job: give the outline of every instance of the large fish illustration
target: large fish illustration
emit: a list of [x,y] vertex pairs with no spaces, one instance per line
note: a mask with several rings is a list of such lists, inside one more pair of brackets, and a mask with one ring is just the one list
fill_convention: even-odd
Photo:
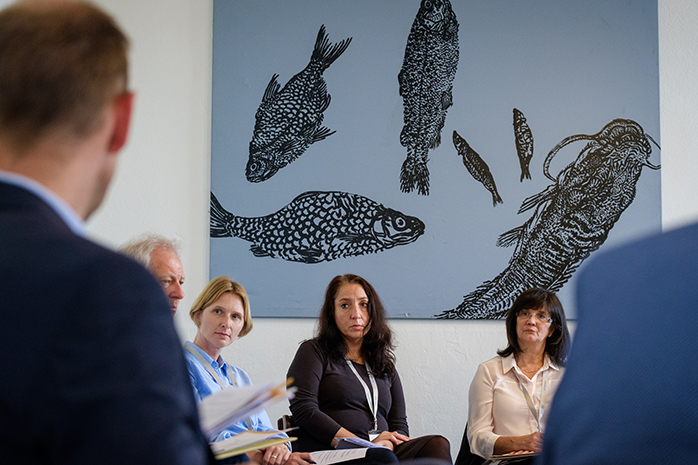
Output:
[[401,144],[407,148],[407,157],[402,166],[400,178],[400,187],[403,192],[410,192],[417,188],[420,195],[428,195],[429,189],[428,152],[440,144],[442,130],[444,126],[447,110],[452,104],[452,84],[455,77],[459,57],[458,38],[458,24],[449,0],[423,0],[408,36],[402,68],[398,76],[400,94],[403,98],[404,124],[400,137]]
[[453,134],[453,142],[458,154],[462,157],[463,163],[474,179],[481,183],[491,193],[493,201],[493,206],[503,202],[497,191],[494,179],[487,164],[482,159],[477,152],[473,150],[464,138],[462,138],[454,129]]
[[309,63],[304,70],[292,77],[282,89],[277,80],[278,75],[273,75],[267,87],[260,105],[256,113],[253,137],[249,146],[249,157],[246,169],[246,178],[251,182],[259,182],[267,180],[284,167],[302,155],[311,144],[322,140],[335,132],[322,125],[325,110],[329,107],[330,99],[322,73],[349,47],[351,37],[335,44],[330,44],[323,24],[318,33],[316,43]]
[[[550,151],[544,163],[544,175],[554,182],[543,191],[524,200],[518,213],[534,208],[531,218],[522,225],[501,235],[497,246],[517,245],[506,269],[491,281],[487,281],[465,297],[463,302],[455,309],[442,312],[437,318],[501,318],[517,295],[525,289],[536,286],[558,291],[583,261],[606,240],[608,234],[635,197],[636,187],[642,168],[660,169],[648,161],[652,151],[650,141],[654,142],[635,121],[617,118],[608,124],[598,133],[593,135],[576,135],[566,138]],[[550,162],[560,149],[574,141],[589,140],[576,160],[566,167],[554,179],[549,172]]]
[[533,138],[532,133],[524,115],[520,110],[513,108],[513,123],[516,147],[521,169],[521,176],[520,180],[522,183],[524,179],[531,179],[529,168],[529,165],[533,155]]
[[269,257],[304,263],[315,263],[377,252],[413,242],[424,233],[424,224],[419,219],[386,207],[357,193],[331,192],[305,192],[275,213],[263,217],[247,218],[234,215],[224,209],[211,192],[210,237],[237,237],[252,242],[251,251],[257,257]]

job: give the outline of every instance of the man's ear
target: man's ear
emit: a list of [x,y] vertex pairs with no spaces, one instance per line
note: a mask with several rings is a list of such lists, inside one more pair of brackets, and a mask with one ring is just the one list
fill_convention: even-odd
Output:
[[129,131],[134,96],[134,92],[128,92],[116,98],[113,104],[113,110],[115,114],[115,121],[112,136],[109,145],[109,153],[117,153],[125,144]]

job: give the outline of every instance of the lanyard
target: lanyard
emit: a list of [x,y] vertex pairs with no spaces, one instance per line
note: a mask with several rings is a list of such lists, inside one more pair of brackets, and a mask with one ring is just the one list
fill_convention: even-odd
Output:
[[378,426],[377,420],[378,404],[378,390],[376,382],[369,365],[365,360],[365,365],[374,394],[373,398],[366,383],[361,377],[349,358],[345,354],[345,360],[363,387],[369,407],[374,419],[374,425],[373,430],[377,432]]
[[542,386],[540,400],[540,404],[539,409],[536,409],[530,396],[530,395],[525,387],[521,382],[518,376],[515,376],[517,380],[519,387],[523,393],[527,404],[536,422],[538,432],[542,432],[541,426],[541,422],[544,412],[543,402],[544,398],[546,382],[546,378],[547,370],[542,373]]
[[[197,359],[203,366],[212,376],[216,382],[222,389],[228,387],[224,382],[220,376],[213,368],[211,365],[203,356],[199,351],[190,345],[186,344],[184,348],[197,358]],[[233,387],[239,387],[234,377],[231,378],[229,377],[231,383]]]
[[[193,355],[212,376],[218,385],[223,389],[229,387],[223,380],[218,373],[214,370],[212,366],[203,356],[198,350],[191,345],[187,344],[183,347]],[[251,417],[248,416],[242,423],[248,430],[252,428],[253,423]],[[227,376],[233,387],[239,387],[234,376]]]

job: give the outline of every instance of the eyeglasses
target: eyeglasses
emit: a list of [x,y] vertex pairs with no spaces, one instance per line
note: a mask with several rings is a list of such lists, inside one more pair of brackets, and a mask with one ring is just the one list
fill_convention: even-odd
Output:
[[525,321],[529,320],[532,316],[535,317],[535,321],[538,323],[552,323],[553,319],[548,317],[543,313],[533,313],[527,310],[523,310],[516,313],[518,318]]

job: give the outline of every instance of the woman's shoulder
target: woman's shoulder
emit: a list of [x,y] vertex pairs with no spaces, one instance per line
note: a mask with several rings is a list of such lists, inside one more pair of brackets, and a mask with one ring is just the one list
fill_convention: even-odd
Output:
[[508,358],[509,357],[503,357],[499,355],[497,355],[481,363],[480,366],[495,366],[502,363],[504,360]]
[[305,340],[300,343],[299,347],[318,347],[320,346],[319,342],[319,338],[315,337],[310,339]]
[[329,365],[334,365],[336,361],[333,360],[331,355],[326,351],[323,345],[318,338],[314,338],[302,342],[299,346],[292,362],[292,366],[299,367],[308,367],[312,366],[316,368],[321,367],[324,371]]
[[321,345],[319,340],[316,336],[316,338],[305,340],[299,344],[298,348],[297,353],[311,353],[324,354],[324,350]]
[[310,371],[318,374],[325,372],[328,366],[328,358],[321,348],[319,343],[315,338],[301,342],[299,346],[287,373],[288,376],[297,380],[301,378],[305,378]]
[[500,372],[504,371],[504,366],[506,362],[509,357],[504,357],[497,355],[487,360],[478,365],[478,371],[485,371],[489,373],[496,372]]

